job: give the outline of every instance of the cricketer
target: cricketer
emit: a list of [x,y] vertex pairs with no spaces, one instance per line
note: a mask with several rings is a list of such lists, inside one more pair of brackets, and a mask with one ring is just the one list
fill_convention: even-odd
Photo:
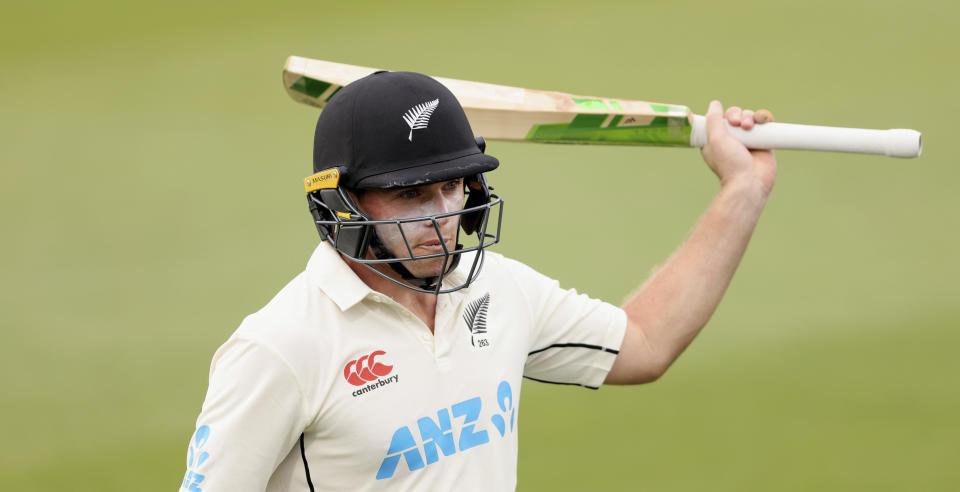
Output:
[[[686,240],[620,307],[559,287],[559,283],[522,263],[487,250],[499,240],[504,203],[485,177],[500,164],[474,134],[459,102],[444,85],[418,73],[379,71],[343,87],[320,113],[315,132],[312,175],[304,180],[309,210],[322,239],[303,270],[264,307],[247,318],[213,356],[207,393],[189,444],[182,490],[212,492],[349,490],[515,490],[522,379],[595,389],[604,384],[640,384],[655,381],[666,371],[710,319],[737,268],[773,187],[777,166],[772,150],[750,150],[729,135],[723,120],[746,131],[773,118],[769,111],[726,110],[715,100],[706,115],[708,139],[701,156],[720,181],[719,191]],[[563,214],[564,201],[557,200],[556,213]]]

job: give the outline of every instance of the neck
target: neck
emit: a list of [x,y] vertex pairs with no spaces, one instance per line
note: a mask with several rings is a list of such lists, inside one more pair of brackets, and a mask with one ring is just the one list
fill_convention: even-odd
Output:
[[[437,295],[418,292],[396,284],[382,277],[362,264],[343,258],[347,264],[362,281],[372,289],[389,297],[409,310],[421,320],[433,333],[437,299]],[[402,282],[401,278],[393,269],[386,265],[370,265],[392,278]]]

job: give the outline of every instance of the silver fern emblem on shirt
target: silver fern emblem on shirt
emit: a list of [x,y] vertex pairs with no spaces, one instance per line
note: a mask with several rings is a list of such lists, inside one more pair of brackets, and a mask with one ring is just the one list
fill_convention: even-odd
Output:
[[486,335],[487,331],[486,322],[487,312],[491,295],[487,293],[468,304],[463,314],[463,318],[467,327],[471,333],[471,344],[475,347],[480,348],[489,346],[489,341]]
[[412,142],[412,131],[418,129],[426,129],[432,114],[439,104],[439,98],[419,104],[408,110],[403,116],[403,120],[407,123],[410,128],[410,132],[407,139]]

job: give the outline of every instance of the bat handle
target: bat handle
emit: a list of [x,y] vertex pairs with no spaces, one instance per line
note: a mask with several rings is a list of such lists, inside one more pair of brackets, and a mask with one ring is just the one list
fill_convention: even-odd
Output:
[[[770,123],[760,124],[747,131],[731,125],[724,119],[729,133],[750,149],[778,149],[807,150],[875,154],[905,158],[919,157],[922,149],[922,136],[920,132],[908,129],[877,130],[779,123]],[[706,117],[698,115],[693,115],[690,143],[692,147],[703,147],[706,143]]]

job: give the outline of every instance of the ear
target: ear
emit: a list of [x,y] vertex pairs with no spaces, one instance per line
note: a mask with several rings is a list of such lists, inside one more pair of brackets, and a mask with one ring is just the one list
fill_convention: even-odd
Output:
[[347,199],[349,204],[354,206],[358,210],[363,211],[360,208],[361,198],[363,195],[363,190],[356,190],[345,188],[343,188],[344,194]]
[[[466,189],[468,190],[468,196],[464,208],[468,209],[489,203],[490,199],[490,189],[482,173],[465,178]],[[461,226],[467,234],[472,234],[480,228],[489,212],[488,208],[464,214],[461,220]]]

